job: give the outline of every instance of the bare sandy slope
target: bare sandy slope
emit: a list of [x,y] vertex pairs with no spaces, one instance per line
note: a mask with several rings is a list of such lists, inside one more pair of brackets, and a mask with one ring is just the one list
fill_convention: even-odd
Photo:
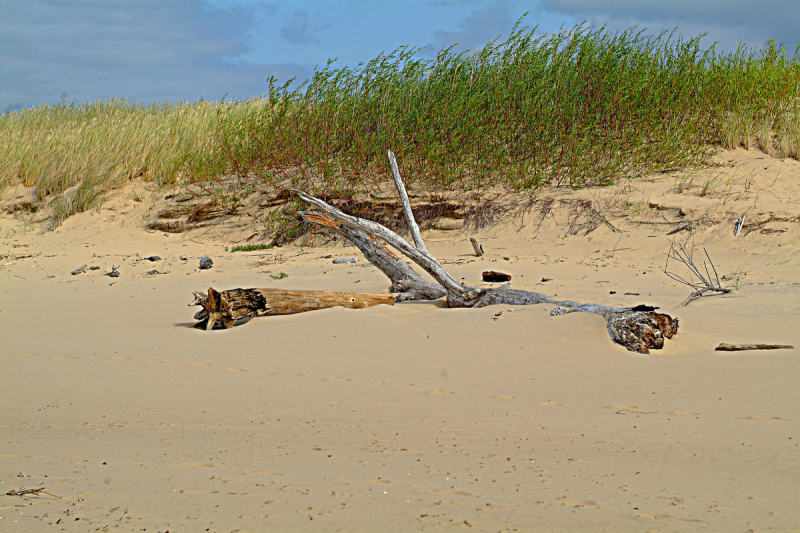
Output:
[[[490,531],[800,531],[800,350],[725,353],[712,350],[719,342],[800,344],[800,163],[740,151],[721,155],[737,165],[696,174],[692,188],[678,193],[676,176],[665,175],[610,190],[545,192],[555,199],[590,199],[620,233],[603,224],[589,234],[568,235],[570,209],[557,207],[539,223],[537,214],[480,232],[432,231],[425,234],[429,249],[456,276],[478,286],[483,269],[512,273],[515,286],[577,300],[620,305],[650,303],[681,319],[678,335],[647,357],[630,353],[610,340],[601,317],[582,313],[550,318],[548,306],[446,309],[438,302],[409,303],[358,310],[331,309],[292,316],[255,319],[228,331],[192,330],[191,292],[208,288],[271,287],[387,292],[388,281],[370,265],[332,265],[330,256],[359,256],[353,247],[281,248],[261,254],[226,253],[223,248],[251,231],[204,228],[175,236],[141,229],[152,203],[134,201],[131,189],[119,192],[101,212],[74,216],[56,231],[42,234],[8,215],[0,221],[0,384],[2,435],[0,474],[2,491],[41,487],[59,497],[0,497],[1,531],[405,531],[468,528]],[[661,273],[670,238],[685,243],[691,234],[664,235],[680,221],[694,221],[696,247],[706,247],[721,275],[729,275],[740,290],[676,307],[690,292]],[[471,257],[470,235],[477,235],[487,250],[486,258]],[[711,197],[699,195],[702,184],[717,175],[723,178]],[[743,213],[752,224],[734,238],[733,221]],[[216,261],[210,272],[196,269],[202,253]],[[101,268],[73,277],[69,271],[85,264]],[[118,264],[121,276],[109,279],[103,272]],[[740,178],[750,175],[756,184],[745,192]],[[164,258],[157,263],[138,260],[152,254]]]

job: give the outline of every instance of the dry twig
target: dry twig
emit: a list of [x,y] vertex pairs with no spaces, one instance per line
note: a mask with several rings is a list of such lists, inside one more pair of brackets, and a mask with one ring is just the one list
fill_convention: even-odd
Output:
[[8,491],[5,495],[12,496],[19,496],[34,495],[45,494],[59,499],[63,499],[63,498],[54,494],[45,491],[44,487],[32,489],[27,489],[23,487],[19,490],[12,489]]
[[[670,278],[694,289],[693,293],[678,306],[683,308],[696,298],[701,297],[707,292],[729,293],[733,290],[728,287],[722,287],[719,277],[707,251],[703,249],[709,264],[703,263],[705,275],[695,263],[693,259],[694,249],[694,244],[688,251],[683,244],[672,241],[670,247],[664,269],[664,273]],[[668,270],[670,259],[680,262],[690,270],[690,279],[687,280],[675,273]],[[710,273],[707,265],[710,264],[714,275],[713,279]],[[693,277],[697,277],[699,281],[691,281]]]

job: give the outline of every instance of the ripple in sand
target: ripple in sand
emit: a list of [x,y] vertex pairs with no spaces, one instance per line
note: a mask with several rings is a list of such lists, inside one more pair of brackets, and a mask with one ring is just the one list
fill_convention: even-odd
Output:
[[214,366],[210,363],[206,362],[198,362],[196,363],[186,363],[181,365],[181,366],[190,367],[207,367]]
[[774,416],[748,416],[739,418],[744,420],[765,421],[770,420],[787,421],[791,421],[792,419],[782,417]]
[[436,388],[438,389],[433,389],[425,392],[425,394],[436,395],[443,395],[456,394],[454,393],[456,392],[445,389],[440,389]]
[[348,382],[352,381],[352,379],[343,377],[336,376],[332,377],[324,378],[323,381],[328,382]]
[[306,375],[297,373],[292,373],[276,372],[276,373],[269,374],[274,377],[303,377]]
[[486,398],[493,399],[510,400],[517,399],[517,396],[511,395],[496,395],[492,396],[489,396]]

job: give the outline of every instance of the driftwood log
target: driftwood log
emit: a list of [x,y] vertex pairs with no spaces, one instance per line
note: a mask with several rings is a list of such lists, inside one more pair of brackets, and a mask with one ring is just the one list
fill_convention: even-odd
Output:
[[[587,312],[604,316],[611,338],[631,351],[643,353],[662,348],[665,340],[677,334],[678,320],[666,314],[654,312],[658,308],[645,305],[623,308],[553,299],[541,293],[512,289],[510,282],[497,288],[476,288],[461,283],[451,276],[426,249],[412,211],[394,156],[390,150],[389,155],[393,176],[403,205],[405,217],[415,245],[412,245],[395,232],[377,223],[347,214],[319,199],[298,190],[292,189],[302,200],[320,210],[299,213],[306,221],[336,230],[362,251],[365,257],[391,280],[393,295],[363,295],[317,291],[281,291],[266,289],[237,289],[220,293],[210,288],[208,294],[196,293],[193,304],[204,307],[194,318],[207,321],[204,326],[209,330],[217,323],[230,328],[238,318],[293,313],[333,306],[360,307],[411,300],[433,300],[446,296],[448,307],[477,308],[499,304],[518,305],[555,304],[550,314],[556,316],[574,312]],[[387,243],[418,265],[437,282],[432,283],[415,271],[403,260],[388,249],[381,241]],[[293,301],[314,301],[310,305],[282,304],[284,297]]]
[[364,294],[323,291],[271,289],[236,289],[221,291],[221,292],[209,287],[207,295],[201,292],[194,292],[195,299],[189,306],[199,305],[203,308],[196,313],[194,319],[202,321],[196,326],[211,330],[217,323],[226,329],[232,327],[237,320],[263,316],[287,315],[339,306],[349,308],[364,308],[382,304],[393,305],[397,297],[391,294],[385,295]]

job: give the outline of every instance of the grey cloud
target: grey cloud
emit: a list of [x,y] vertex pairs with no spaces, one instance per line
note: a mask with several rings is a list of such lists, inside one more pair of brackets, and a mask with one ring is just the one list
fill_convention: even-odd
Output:
[[612,29],[623,29],[636,25],[647,28],[652,32],[674,28],[680,24],[679,32],[686,36],[694,36],[704,33],[708,33],[707,44],[716,41],[723,49],[733,49],[743,40],[750,46],[762,46],[768,37],[786,42],[789,51],[793,53],[800,37],[800,3],[795,0],[771,0],[767,2],[755,2],[748,0],[543,0],[543,7],[550,10],[588,18],[594,25],[606,25]]
[[309,44],[321,44],[317,34],[331,26],[330,22],[325,20],[318,15],[313,15],[305,10],[296,10],[292,15],[284,26],[280,30],[281,36],[290,44],[296,45]]
[[271,74],[283,79],[298,76],[301,80],[310,75],[310,70],[300,65],[247,63],[236,59],[249,51],[248,38],[259,10],[251,8],[216,9],[203,0],[169,0],[132,2],[125,0],[81,1],[26,0],[7,4],[0,22],[0,80],[0,109],[58,101],[62,92],[68,93],[68,99],[80,102],[98,98],[123,97],[145,101],[218,99],[227,94],[232,98],[245,98],[267,91],[267,79]]
[[481,47],[499,36],[507,36],[516,21],[507,7],[499,3],[485,8],[473,10],[471,14],[459,21],[456,25],[457,31],[450,31],[438,30],[434,32],[434,42],[428,45],[421,53],[428,56],[435,56],[441,49],[457,44],[455,51],[474,50]]

